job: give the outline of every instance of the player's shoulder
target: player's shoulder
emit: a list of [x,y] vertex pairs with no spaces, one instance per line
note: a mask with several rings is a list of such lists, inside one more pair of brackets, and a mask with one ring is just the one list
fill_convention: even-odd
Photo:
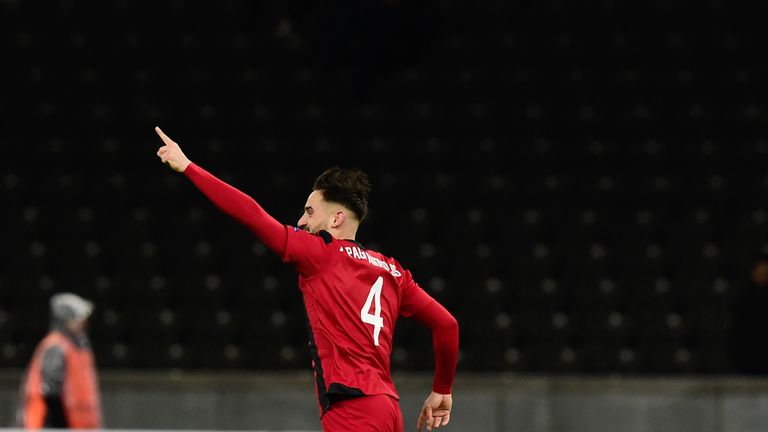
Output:
[[390,262],[396,264],[400,267],[400,263],[399,260],[392,256],[379,251],[373,250],[368,250],[368,251],[384,261]]
[[370,248],[366,246],[362,243],[356,240],[343,240],[350,246],[356,248],[361,251],[365,252],[365,254],[376,258],[380,260],[387,261],[397,261],[395,258],[385,254],[375,249]]
[[400,278],[404,273],[408,273],[396,258],[376,250],[367,248],[357,241],[353,240],[344,240],[349,245],[344,248],[347,254],[354,257],[358,256],[368,261],[368,263],[376,267],[379,267],[391,273],[393,277]]

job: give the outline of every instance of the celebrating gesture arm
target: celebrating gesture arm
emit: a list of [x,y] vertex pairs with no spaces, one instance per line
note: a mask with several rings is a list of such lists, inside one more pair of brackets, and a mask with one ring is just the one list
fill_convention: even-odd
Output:
[[177,143],[164,134],[157,126],[155,130],[165,144],[156,152],[162,162],[168,165],[175,171],[184,173],[193,183],[204,194],[221,210],[245,226],[257,236],[263,243],[281,257],[285,254],[287,237],[286,226],[280,223],[270,215],[254,200],[249,196],[214,176],[192,162],[186,157]]

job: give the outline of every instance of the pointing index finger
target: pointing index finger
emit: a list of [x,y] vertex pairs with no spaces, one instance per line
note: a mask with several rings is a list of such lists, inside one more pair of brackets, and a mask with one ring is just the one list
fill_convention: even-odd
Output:
[[166,145],[175,145],[176,143],[167,136],[160,128],[156,126],[155,130],[158,135],[163,141]]

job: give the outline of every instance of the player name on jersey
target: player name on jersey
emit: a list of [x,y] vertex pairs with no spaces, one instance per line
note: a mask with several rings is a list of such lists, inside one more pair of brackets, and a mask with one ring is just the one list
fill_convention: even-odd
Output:
[[340,252],[346,252],[347,255],[352,258],[362,260],[367,260],[369,264],[382,268],[391,273],[395,277],[401,277],[401,274],[394,264],[388,263],[370,255],[356,246],[349,247],[341,247]]

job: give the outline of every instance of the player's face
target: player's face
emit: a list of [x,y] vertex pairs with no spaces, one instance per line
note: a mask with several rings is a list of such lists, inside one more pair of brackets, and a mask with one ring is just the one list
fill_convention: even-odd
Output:
[[328,230],[333,219],[331,205],[323,199],[322,191],[313,191],[309,196],[305,205],[302,217],[298,221],[297,226],[302,229],[311,233],[315,234],[322,230]]

